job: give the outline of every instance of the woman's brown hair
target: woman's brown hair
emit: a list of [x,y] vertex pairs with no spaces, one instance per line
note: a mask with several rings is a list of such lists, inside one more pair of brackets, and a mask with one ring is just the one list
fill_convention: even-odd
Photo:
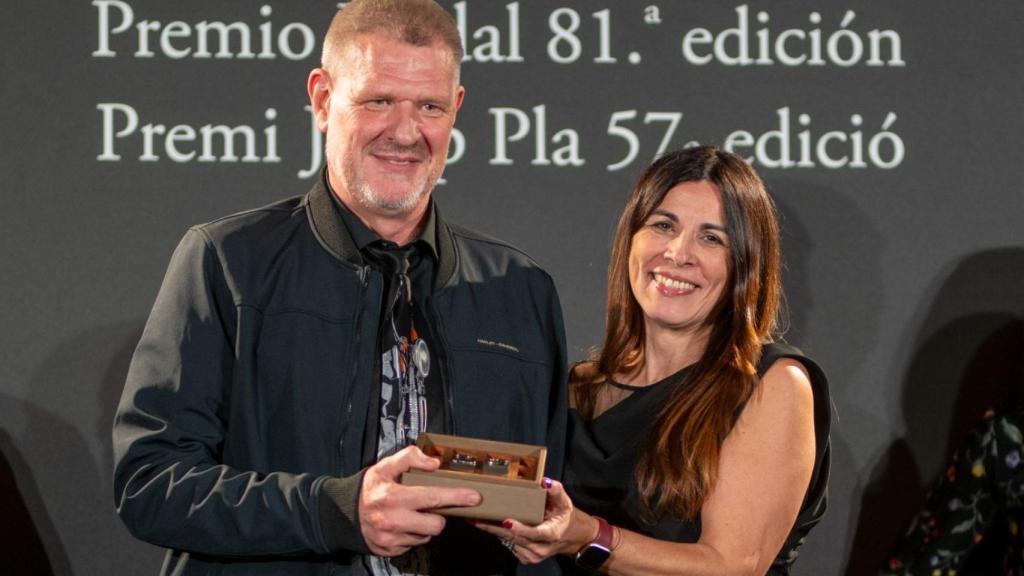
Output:
[[770,341],[777,325],[781,296],[779,230],[774,204],[757,174],[742,158],[709,145],[671,152],[651,164],[631,191],[616,231],[609,266],[605,340],[590,362],[573,371],[574,402],[584,419],[593,417],[595,398],[600,386],[616,375],[632,373],[643,365],[645,339],[644,314],[631,290],[627,264],[633,237],[673,187],[685,182],[706,181],[715,185],[720,192],[730,249],[728,285],[707,320],[708,340],[701,358],[674,387],[672,396],[657,416],[641,446],[635,476],[644,517],[652,520],[663,515],[695,519],[716,481],[721,447],[740,410],[757,385],[756,369],[763,343]]

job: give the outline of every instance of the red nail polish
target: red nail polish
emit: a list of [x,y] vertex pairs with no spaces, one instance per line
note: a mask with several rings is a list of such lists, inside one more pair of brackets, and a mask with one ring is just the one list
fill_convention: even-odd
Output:
[[513,527],[513,523],[509,520],[505,520],[502,524],[505,529],[510,529]]
[[552,480],[549,478],[544,477],[542,481],[542,488],[547,489],[551,488],[552,484]]

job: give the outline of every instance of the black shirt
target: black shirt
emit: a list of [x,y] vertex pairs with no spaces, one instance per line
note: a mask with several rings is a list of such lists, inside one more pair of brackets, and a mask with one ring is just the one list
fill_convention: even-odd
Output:
[[[640,388],[592,420],[584,420],[574,408],[569,411],[568,446],[563,481],[566,490],[577,507],[584,511],[604,518],[612,524],[658,539],[685,543],[698,541],[701,533],[701,518],[689,519],[663,517],[652,523],[641,519],[639,496],[634,477],[640,445],[648,433],[651,422],[679,385],[685,385],[685,378],[691,367],[686,368],[648,387]],[[786,541],[768,572],[772,575],[786,575],[797,556],[797,549],[810,529],[820,521],[826,506],[826,489],[829,472],[830,403],[825,373],[795,347],[774,343],[764,346],[758,368],[760,378],[778,358],[788,357],[800,361],[809,372],[814,395],[816,454],[811,482],[798,516]],[[563,562],[564,574],[576,574],[579,570],[569,562]]]

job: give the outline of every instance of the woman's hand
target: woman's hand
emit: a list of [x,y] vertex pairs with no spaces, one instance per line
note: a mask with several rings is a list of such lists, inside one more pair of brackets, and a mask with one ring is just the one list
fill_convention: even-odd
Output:
[[515,520],[507,519],[500,526],[478,522],[473,523],[477,528],[501,538],[522,564],[535,564],[557,554],[573,554],[593,539],[598,530],[597,520],[576,508],[560,483],[546,478],[544,483],[547,488],[546,506],[543,522],[536,526],[528,526]]

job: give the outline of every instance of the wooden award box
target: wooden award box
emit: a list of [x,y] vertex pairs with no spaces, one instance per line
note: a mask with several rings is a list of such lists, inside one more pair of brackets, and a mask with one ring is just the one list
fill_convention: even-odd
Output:
[[433,472],[413,470],[403,473],[401,484],[415,486],[448,487],[467,487],[478,491],[482,498],[481,503],[473,507],[452,507],[437,510],[440,514],[485,520],[498,521],[511,518],[533,526],[542,522],[545,508],[546,490],[541,486],[546,456],[546,447],[495,441],[422,432],[416,443],[425,454],[440,459],[442,465]]

